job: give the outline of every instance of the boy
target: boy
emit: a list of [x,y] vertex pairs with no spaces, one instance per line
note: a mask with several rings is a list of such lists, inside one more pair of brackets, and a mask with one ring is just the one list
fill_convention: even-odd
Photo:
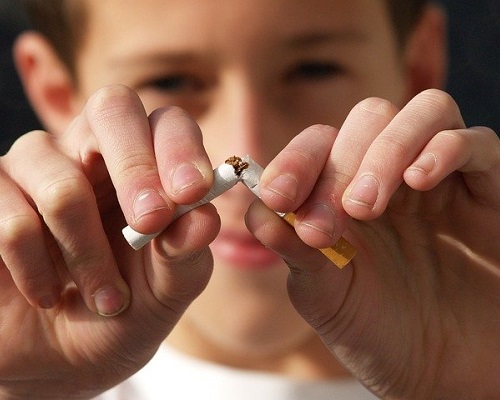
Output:
[[[125,380],[149,361],[161,344],[160,356],[143,370],[155,375],[156,396],[206,397],[220,387],[229,398],[306,398],[331,396],[350,372],[378,396],[386,398],[492,398],[500,394],[495,372],[498,367],[499,251],[494,242],[499,221],[499,140],[486,128],[466,129],[453,99],[439,91],[445,72],[443,15],[433,6],[422,4],[403,25],[390,23],[399,13],[395,2],[365,0],[304,2],[299,0],[166,1],[72,0],[39,4],[66,30],[56,31],[50,40],[31,32],[18,39],[15,56],[27,93],[49,133],[35,131],[22,137],[1,161],[0,233],[2,328],[1,388],[4,398],[89,398],[117,385],[107,396],[148,398],[149,383],[143,375]],[[229,156],[248,154],[267,167],[261,181],[262,204],[240,185],[209,204],[170,222],[176,204],[189,204],[201,199],[211,185],[213,168]],[[315,248],[332,245],[343,233],[359,251],[347,269],[337,270]],[[230,381],[202,382],[204,374],[183,366],[197,363],[180,357],[178,369],[162,367],[178,351],[227,368],[214,377]],[[142,233],[165,231],[146,248],[136,253],[123,241],[120,230],[127,223]],[[297,211],[295,233],[270,211]],[[352,399],[366,395],[355,386],[348,389]],[[240,370],[279,374],[275,376],[246,375]]]

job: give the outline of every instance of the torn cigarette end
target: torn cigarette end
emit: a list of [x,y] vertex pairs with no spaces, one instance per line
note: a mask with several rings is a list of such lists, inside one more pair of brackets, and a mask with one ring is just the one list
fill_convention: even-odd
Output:
[[[332,247],[319,249],[334,265],[341,269],[345,267],[354,257],[356,253],[355,247],[342,237]],[[235,157],[247,165],[240,171],[241,177],[241,182],[251,190],[256,196],[260,198],[259,183],[263,170],[261,166],[250,157],[248,156],[242,159],[238,157]],[[293,227],[295,220],[295,213],[276,213]]]
[[225,164],[231,165],[234,169],[234,173],[239,177],[241,177],[242,172],[247,169],[248,169],[249,165],[249,162],[245,161],[240,157],[236,156],[232,156],[225,160]]
[[[344,238],[342,237],[332,246],[327,248],[323,248],[319,249],[334,265],[341,269],[345,267],[354,257],[356,254],[356,250],[354,246]],[[282,217],[287,223],[293,227],[296,217],[294,213],[286,213]]]

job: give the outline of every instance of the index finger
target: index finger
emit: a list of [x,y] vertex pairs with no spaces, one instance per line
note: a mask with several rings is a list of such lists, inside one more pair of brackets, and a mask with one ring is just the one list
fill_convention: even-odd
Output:
[[[151,124],[139,97],[130,89],[124,86],[115,85],[101,89],[90,98],[85,109],[86,118],[89,128],[96,139],[98,150],[102,155],[117,193],[118,200],[127,221],[135,230],[144,233],[153,233],[164,228],[173,214],[176,200],[193,200],[202,196],[211,184],[211,167],[202,145],[201,135],[187,115],[177,109],[166,110],[167,118],[161,119],[163,123],[156,123],[157,115]],[[155,134],[154,130],[163,130],[164,135]],[[198,149],[189,153],[184,152],[186,148]],[[180,136],[184,146],[178,146]],[[156,147],[162,151],[155,153]],[[169,131],[168,126],[174,127]]]

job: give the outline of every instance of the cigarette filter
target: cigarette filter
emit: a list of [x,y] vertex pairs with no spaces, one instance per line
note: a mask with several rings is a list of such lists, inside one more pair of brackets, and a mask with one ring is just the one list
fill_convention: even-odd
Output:
[[[356,249],[345,239],[342,236],[332,247],[319,249],[327,258],[339,268],[341,269],[347,265],[352,260],[356,253]],[[260,198],[259,184],[263,169],[261,166],[248,156],[241,159],[242,164],[245,168],[241,170],[241,182],[250,189],[256,196]],[[295,218],[295,213],[276,213],[292,226],[294,226]]]
[[[233,166],[225,163],[217,167],[214,171],[214,181],[212,187],[206,196],[197,202],[192,204],[178,206],[172,220],[174,220],[195,208],[208,203],[234,186],[240,179],[239,175],[237,175]],[[122,230],[123,234],[128,243],[136,250],[138,250],[148,243],[154,238],[158,236],[161,232],[157,232],[152,234],[143,234],[133,230],[129,225]]]

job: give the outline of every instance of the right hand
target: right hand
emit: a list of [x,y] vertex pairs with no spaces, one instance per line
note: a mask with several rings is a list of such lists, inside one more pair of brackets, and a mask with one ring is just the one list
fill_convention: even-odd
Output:
[[203,147],[201,134],[196,124],[177,108],[157,110],[148,117],[138,97],[130,89],[112,85],[97,92],[63,135],[56,136],[40,131],[25,134],[0,161],[0,371],[0,398],[26,398],[34,395],[46,398],[74,398],[91,397],[127,378],[149,360],[190,303],[205,287],[210,276],[213,262],[208,246],[219,230],[219,217],[211,205],[200,207],[172,223],[152,244],[137,252],[132,250],[121,235],[121,228],[127,224],[144,233],[152,233],[166,228],[176,203],[191,203],[203,197],[211,185],[212,168]]

